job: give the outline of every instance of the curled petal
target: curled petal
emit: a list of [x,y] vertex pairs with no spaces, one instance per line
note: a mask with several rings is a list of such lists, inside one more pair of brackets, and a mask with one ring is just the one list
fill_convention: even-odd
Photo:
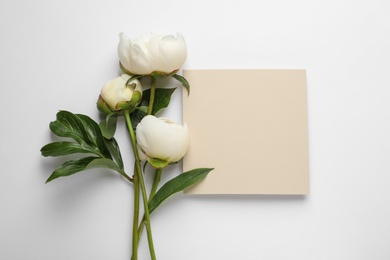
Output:
[[120,40],[119,42],[117,52],[118,50],[118,55],[120,62],[124,68],[129,68],[131,67],[131,61],[129,56],[129,52],[127,51],[130,47],[131,45],[131,41],[126,34],[122,33],[120,33],[119,38],[120,36]]
[[167,72],[171,72],[177,70],[181,68],[186,60],[187,56],[187,49],[186,44],[182,35],[178,33],[176,37],[170,35],[163,37],[161,41],[160,48],[162,59],[164,63],[164,68]]

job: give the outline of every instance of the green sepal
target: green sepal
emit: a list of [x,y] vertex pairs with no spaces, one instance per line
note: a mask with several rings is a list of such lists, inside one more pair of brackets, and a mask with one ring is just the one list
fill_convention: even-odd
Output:
[[123,110],[127,110],[132,111],[134,110],[135,106],[134,106],[132,101],[121,101],[116,104],[116,107],[115,107],[117,111]]
[[135,109],[138,110],[140,110],[142,112],[147,113],[148,109],[148,106],[139,106]]
[[141,101],[142,100],[142,96],[141,92],[137,91],[135,91],[131,100],[130,101],[126,101],[118,102],[116,105],[116,110],[128,110],[132,113]]
[[172,75],[178,72],[178,69],[171,72],[169,72],[153,71],[153,72],[149,74],[141,75],[135,74],[131,72],[127,69],[125,68],[121,62],[119,62],[119,66],[122,71],[127,74],[133,76],[142,77],[146,76],[159,77],[167,77]]
[[166,167],[169,163],[168,161],[163,160],[155,158],[149,158],[147,159],[150,164],[155,168],[158,169],[162,169]]
[[173,70],[175,71],[169,72],[153,71],[150,75],[150,76],[155,77],[166,77],[171,76],[178,72],[178,70]]
[[96,106],[97,104],[97,109],[104,114],[111,114],[113,111],[112,110],[101,96],[100,94],[99,96]]
[[182,84],[186,89],[189,96],[190,93],[190,85],[188,81],[182,76],[177,74],[173,74],[175,75],[172,75],[172,77],[179,81],[181,84],[182,82]]
[[181,174],[165,183],[156,193],[152,198],[148,205],[149,207],[149,213],[151,213],[164,201],[169,197],[174,194],[183,190],[197,183],[206,177],[207,175],[214,168],[197,168],[199,169],[194,169]]

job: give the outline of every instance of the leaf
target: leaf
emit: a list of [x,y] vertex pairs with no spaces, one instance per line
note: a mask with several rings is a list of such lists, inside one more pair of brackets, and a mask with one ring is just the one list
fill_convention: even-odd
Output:
[[177,74],[173,74],[175,75],[172,75],[172,77],[179,81],[186,89],[188,93],[189,96],[190,92],[190,85],[188,81],[182,76]]
[[110,138],[112,139],[105,139],[106,145],[109,150],[110,153],[113,158],[121,170],[124,170],[124,166],[123,161],[119,147],[119,146],[115,138]]
[[[176,89],[177,88],[169,88],[171,89],[165,88],[156,88],[155,91],[155,96],[153,108],[152,113],[152,115],[154,115],[159,111],[164,108],[168,107],[172,95]],[[147,93],[148,93],[148,100],[150,96],[150,88]],[[149,101],[148,104],[149,106]]]
[[64,164],[55,170],[47,180],[46,183],[47,183],[59,177],[61,177],[68,176],[73,174],[84,170],[88,165],[90,163],[94,160],[100,158],[96,157],[84,157],[84,158],[77,160],[73,160],[65,162]]
[[195,184],[207,176],[207,174],[214,168],[197,168],[199,169],[194,169],[181,174],[167,182],[161,187],[153,197],[149,203],[149,213],[153,212],[162,202],[172,195],[189,187]]
[[50,143],[41,148],[41,152],[43,156],[58,156],[67,155],[75,153],[92,153],[98,156],[91,156],[82,158],[78,160],[71,160],[66,162],[56,169],[47,180],[48,182],[59,177],[68,176],[78,172],[92,168],[108,168],[117,171],[127,179],[131,181],[129,177],[124,171],[124,167],[122,157],[117,143],[114,138],[108,139],[104,138],[101,130],[98,124],[88,116],[80,114],[73,114],[67,111],[61,111],[57,113],[57,120],[50,123],[50,128],[53,133],[61,137],[70,137],[77,142],[56,142]]
[[117,121],[117,117],[116,113],[110,113],[112,114],[108,114],[105,120],[104,120],[99,123],[99,127],[101,131],[103,136],[108,139],[111,139],[114,135],[116,131]]
[[137,126],[141,121],[147,114],[148,113],[141,110],[135,110],[134,112],[130,114],[131,118],[132,126],[135,132]]
[[92,157],[85,157],[78,160],[71,160],[66,162],[61,166],[55,170],[47,180],[46,183],[47,183],[57,178],[62,177],[68,176],[79,172],[85,170],[93,168],[107,168],[112,169],[119,172],[119,173],[124,174],[124,172],[120,169],[118,167],[116,163],[110,159],[104,159],[96,157],[90,156]]
[[[154,104],[152,112],[152,115],[154,115],[159,111],[164,108],[165,108],[169,105],[170,101],[172,95],[176,89],[177,88],[156,88],[155,91],[155,95]],[[148,90],[143,91],[143,94],[142,99],[139,105],[140,109],[135,110],[134,113],[131,114],[132,120],[133,129],[136,129],[136,127],[141,120],[147,115],[147,109],[146,111],[142,108],[150,106],[149,105],[150,95],[150,89],[146,89]]]
[[[88,140],[88,136],[80,119],[75,115],[67,111],[59,111],[56,116],[57,120],[50,123],[49,127],[54,134],[61,137],[68,137],[72,138],[80,144]],[[86,142],[89,144],[91,143]]]
[[94,153],[96,152],[91,149],[85,148],[80,145],[80,144],[72,142],[54,142],[48,144],[41,148],[41,154],[46,157],[49,156],[62,156],[77,153]]
[[124,173],[113,160],[109,159],[98,158],[90,162],[85,169],[85,170],[93,168],[106,168],[114,170],[120,173]]
[[86,133],[87,133],[87,138],[89,139],[84,141],[92,143],[98,149],[105,158],[110,158],[111,160],[111,156],[107,147],[104,141],[103,135],[98,124],[88,116],[80,114],[75,115],[79,118],[83,125]]

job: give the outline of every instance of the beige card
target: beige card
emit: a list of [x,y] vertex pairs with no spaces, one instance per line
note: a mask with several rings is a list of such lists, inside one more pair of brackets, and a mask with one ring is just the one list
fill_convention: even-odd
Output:
[[191,93],[187,97],[187,92],[183,90],[183,121],[188,125],[190,133],[190,149],[183,161],[184,172],[194,168],[209,167],[215,168],[205,179],[195,186],[184,192],[188,194],[309,194],[308,139],[306,77],[306,70],[187,70],[182,73],[191,85]]

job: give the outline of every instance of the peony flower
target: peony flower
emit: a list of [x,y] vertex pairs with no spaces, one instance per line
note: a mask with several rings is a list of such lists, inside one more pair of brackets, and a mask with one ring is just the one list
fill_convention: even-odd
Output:
[[107,114],[118,110],[135,108],[140,102],[142,98],[142,84],[136,79],[132,79],[126,86],[126,82],[130,79],[130,75],[124,74],[119,77],[112,80],[106,83],[101,90],[101,93],[97,105],[99,110]]
[[118,47],[118,54],[121,65],[123,68],[132,74],[139,75],[151,75],[152,73],[156,73],[166,75],[174,73],[182,67],[187,57],[187,49],[185,41],[182,35],[179,32],[176,37],[172,35],[161,35],[149,34],[135,39],[131,39],[122,32],[120,35],[120,41]]
[[171,163],[180,161],[184,156],[188,149],[189,143],[189,138],[187,126],[178,124],[166,118],[157,118],[151,115],[148,115],[143,118],[136,128],[136,134],[137,142],[141,151],[149,158],[158,159]]

